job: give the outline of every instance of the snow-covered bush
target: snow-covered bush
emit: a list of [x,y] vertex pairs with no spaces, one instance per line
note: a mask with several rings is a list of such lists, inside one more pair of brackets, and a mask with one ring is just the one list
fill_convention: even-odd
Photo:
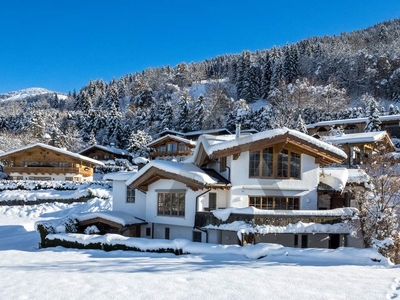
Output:
[[100,233],[100,230],[96,227],[98,226],[92,225],[87,227],[86,228],[84,231],[84,233],[89,235],[90,234],[95,234]]
[[400,210],[400,177],[396,167],[382,161],[378,161],[368,166],[368,174],[371,180],[364,192],[359,192],[356,196],[359,202],[361,210],[360,213],[364,240],[366,247],[376,247],[380,253],[392,261],[399,264],[400,239],[398,217]]

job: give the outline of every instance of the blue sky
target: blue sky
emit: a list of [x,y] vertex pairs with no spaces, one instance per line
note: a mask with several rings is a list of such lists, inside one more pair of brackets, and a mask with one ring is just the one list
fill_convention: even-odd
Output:
[[173,66],[181,62],[195,62],[225,54],[239,53],[243,50],[260,50],[295,42],[308,37],[338,34],[368,27],[382,21],[400,17],[400,0],[326,1],[272,1],[262,0],[258,1],[214,0],[198,1],[162,0],[151,1],[55,0],[14,0],[0,2],[0,93],[8,92],[30,87],[41,87],[60,92],[77,91],[93,79],[101,78],[106,81],[150,67]]

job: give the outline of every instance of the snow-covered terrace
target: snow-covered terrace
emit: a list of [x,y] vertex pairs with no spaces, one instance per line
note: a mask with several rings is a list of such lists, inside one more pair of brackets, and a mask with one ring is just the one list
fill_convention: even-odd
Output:
[[72,217],[76,218],[79,222],[88,221],[94,219],[99,218],[113,222],[119,224],[123,226],[137,224],[142,224],[145,222],[144,221],[124,212],[118,211],[97,211],[99,212],[95,212],[80,214],[72,215]]
[[231,214],[253,215],[277,217],[323,217],[332,218],[351,217],[359,211],[355,208],[348,207],[344,208],[338,208],[330,210],[265,210],[254,208],[256,207],[249,207],[240,208],[234,207],[229,207],[229,208],[213,210],[212,213],[215,217],[223,221],[229,220],[228,219]]
[[329,224],[307,223],[299,222],[285,226],[259,225],[254,226],[250,224],[243,221],[236,221],[228,224],[214,225],[209,225],[203,228],[208,229],[221,230],[234,231],[239,233],[243,233],[250,234],[248,233],[271,234],[280,234],[284,233],[293,234],[314,234],[318,233],[341,234],[351,234],[354,230],[352,227],[344,223]]

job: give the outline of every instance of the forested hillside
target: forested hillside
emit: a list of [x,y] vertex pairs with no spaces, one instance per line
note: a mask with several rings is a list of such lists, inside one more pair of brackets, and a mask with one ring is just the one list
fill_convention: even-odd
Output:
[[396,104],[400,99],[400,18],[379,24],[363,30],[332,36],[308,38],[297,43],[254,52],[244,51],[240,54],[223,55],[195,63],[181,63],[174,67],[168,66],[148,69],[105,82],[100,79],[92,80],[79,91],[71,92],[66,99],[61,99],[55,94],[40,95],[18,101],[0,101],[0,150],[5,151],[32,142],[41,140],[44,133],[50,133],[55,145],[75,151],[95,142],[104,145],[113,143],[118,147],[135,151],[165,129],[188,131],[224,127],[232,130],[238,121],[245,128],[254,128],[260,130],[282,126],[301,128],[302,124],[332,119],[356,117],[371,114],[369,107],[379,107],[380,113],[396,113]]

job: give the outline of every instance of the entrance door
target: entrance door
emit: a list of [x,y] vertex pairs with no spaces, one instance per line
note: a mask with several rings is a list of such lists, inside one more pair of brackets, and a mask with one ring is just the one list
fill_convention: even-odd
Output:
[[332,234],[328,237],[330,237],[329,242],[329,249],[335,249],[339,247],[340,247],[340,235],[338,234]]
[[308,248],[308,235],[306,234],[302,234],[301,237],[301,248]]

